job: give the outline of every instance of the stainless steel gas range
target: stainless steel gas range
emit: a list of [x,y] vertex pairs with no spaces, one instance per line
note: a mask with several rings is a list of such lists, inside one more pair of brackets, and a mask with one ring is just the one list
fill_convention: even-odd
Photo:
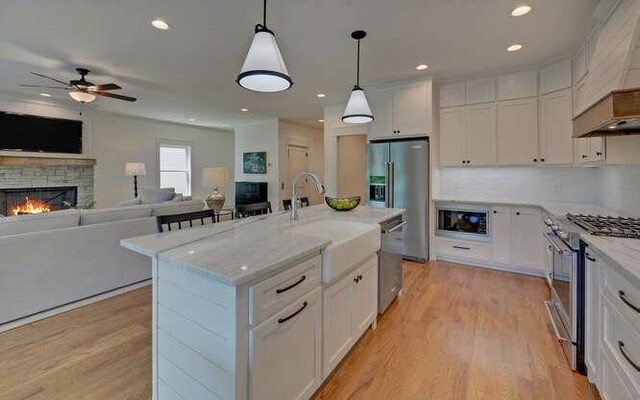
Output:
[[640,218],[630,218],[573,214],[567,214],[566,217],[546,217],[545,222],[548,230],[544,233],[547,242],[549,259],[551,266],[550,278],[551,290],[551,299],[545,303],[556,338],[563,349],[572,369],[584,374],[586,370],[584,359],[585,283],[584,262],[586,245],[580,239],[580,234],[587,234],[640,239]]

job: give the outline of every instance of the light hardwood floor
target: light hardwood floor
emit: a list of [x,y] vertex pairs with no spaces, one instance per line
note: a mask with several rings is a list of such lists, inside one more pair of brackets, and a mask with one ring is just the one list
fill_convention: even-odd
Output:
[[[405,289],[403,298],[395,302],[379,321],[377,329],[366,334],[315,396],[313,400],[368,399],[456,399],[599,399],[584,377],[570,372],[557,344],[548,330],[542,302],[549,295],[545,282],[541,279],[434,261],[427,266],[405,262]],[[148,399],[150,395],[150,289],[145,288],[0,334],[0,399],[110,399]]]

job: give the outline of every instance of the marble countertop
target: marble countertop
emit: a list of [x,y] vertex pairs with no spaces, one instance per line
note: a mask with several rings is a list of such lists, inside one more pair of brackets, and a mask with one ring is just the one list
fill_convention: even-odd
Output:
[[595,248],[607,258],[609,263],[616,264],[627,272],[627,278],[636,280],[636,284],[640,285],[640,240],[588,235],[582,235],[581,238],[590,246]]
[[309,256],[318,253],[331,244],[330,240],[291,232],[286,228],[322,219],[335,219],[350,220],[373,224],[378,224],[403,213],[402,209],[373,208],[362,206],[348,212],[337,212],[323,205],[299,209],[299,221],[294,223],[289,221],[289,212],[283,212],[224,222],[201,227],[172,232],[161,233],[123,240],[119,243],[124,247],[150,257],[157,257],[161,260],[182,268],[186,268],[229,285],[238,286],[275,272],[284,267]]
[[533,202],[489,199],[476,199],[472,200],[444,198],[434,198],[433,201],[440,203],[455,203],[493,205],[518,206],[527,207],[538,207],[555,216],[563,216],[567,213],[580,214],[605,215],[617,216],[622,214],[619,210],[607,209],[594,204],[586,203],[573,203],[551,202]]

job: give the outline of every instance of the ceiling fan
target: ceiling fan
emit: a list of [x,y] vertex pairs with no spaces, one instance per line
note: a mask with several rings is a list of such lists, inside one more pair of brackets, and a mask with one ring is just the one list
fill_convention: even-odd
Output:
[[133,97],[116,94],[107,91],[122,89],[119,85],[113,83],[97,85],[86,80],[85,76],[89,74],[90,70],[83,68],[74,69],[80,74],[80,79],[70,80],[68,83],[36,72],[31,72],[31,74],[56,82],[66,86],[53,86],[33,85],[21,84],[22,87],[28,87],[54,89],[61,89],[69,91],[70,98],[81,103],[89,103],[96,99],[96,95],[132,102],[138,100]]

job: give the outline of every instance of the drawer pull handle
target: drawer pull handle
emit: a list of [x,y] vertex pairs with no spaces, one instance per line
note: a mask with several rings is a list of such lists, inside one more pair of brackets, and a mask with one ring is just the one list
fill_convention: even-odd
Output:
[[306,280],[306,275],[303,275],[299,280],[292,284],[286,287],[279,289],[276,290],[276,293],[279,294],[283,293],[297,286]]
[[292,314],[286,317],[278,319],[278,323],[282,324],[290,320],[295,317],[299,314],[308,306],[308,303],[309,302],[305,301],[302,306],[302,307]]
[[618,343],[618,347],[620,351],[623,356],[632,367],[638,372],[640,372],[640,365],[636,364],[627,354],[624,349],[624,345],[625,346],[623,342],[619,340]]
[[624,291],[620,290],[619,289],[618,294],[620,299],[628,306],[635,311],[635,312],[640,313],[640,307],[637,306],[633,304],[626,298],[626,294]]
[[471,248],[470,247],[466,247],[454,245],[453,248],[463,250],[471,250]]

